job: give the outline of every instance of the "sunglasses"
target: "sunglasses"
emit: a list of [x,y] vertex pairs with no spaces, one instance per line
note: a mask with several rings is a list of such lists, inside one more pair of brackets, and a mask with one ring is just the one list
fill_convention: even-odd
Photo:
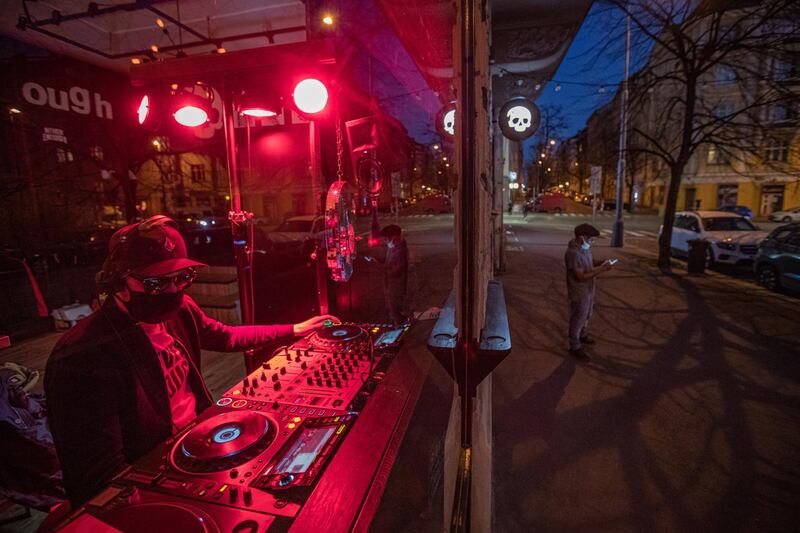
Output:
[[149,295],[159,294],[166,291],[173,283],[177,290],[183,290],[190,286],[196,279],[197,273],[196,268],[187,268],[174,275],[165,277],[150,277],[142,278],[132,275],[130,276],[142,283],[144,288],[144,292]]

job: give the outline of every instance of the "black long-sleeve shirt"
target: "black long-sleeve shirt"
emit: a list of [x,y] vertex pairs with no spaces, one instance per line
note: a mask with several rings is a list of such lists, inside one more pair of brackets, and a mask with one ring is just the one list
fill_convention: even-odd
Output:
[[[105,486],[117,472],[152,449],[172,433],[171,411],[163,372],[156,354],[147,336],[137,324],[117,307],[110,297],[102,308],[77,324],[59,340],[48,360],[44,380],[50,426],[63,472],[66,493],[73,506],[79,505]],[[280,337],[292,335],[292,325],[264,326],[228,326],[208,317],[189,296],[185,296],[183,305],[175,317],[165,322],[168,332],[186,347],[191,364],[198,371],[190,371],[188,379],[196,399],[196,412],[200,413],[211,404],[199,371],[201,349],[220,351],[243,351]]]

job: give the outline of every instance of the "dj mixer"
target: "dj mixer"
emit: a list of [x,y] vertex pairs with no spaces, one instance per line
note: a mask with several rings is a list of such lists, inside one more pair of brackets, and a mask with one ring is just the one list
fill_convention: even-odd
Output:
[[241,532],[288,531],[336,450],[358,419],[358,413],[382,376],[407,328],[394,329],[381,325],[342,324],[320,330],[279,351],[224,395],[188,426],[116,476],[112,484],[72,515],[59,531],[85,531],[99,524],[127,532],[157,533],[163,531],[208,532]]

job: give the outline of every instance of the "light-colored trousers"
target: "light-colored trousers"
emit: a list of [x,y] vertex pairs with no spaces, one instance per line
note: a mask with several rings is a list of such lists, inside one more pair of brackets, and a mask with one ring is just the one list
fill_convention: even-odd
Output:
[[591,294],[577,301],[570,300],[569,304],[570,308],[569,329],[569,347],[573,350],[581,349],[581,338],[587,337],[589,320],[591,316],[594,302],[594,294]]

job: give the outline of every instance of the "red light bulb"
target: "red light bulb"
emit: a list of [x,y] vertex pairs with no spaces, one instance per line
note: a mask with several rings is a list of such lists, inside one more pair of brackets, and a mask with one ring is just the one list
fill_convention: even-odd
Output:
[[261,108],[251,108],[247,109],[242,109],[241,114],[257,118],[263,118],[276,116],[276,113],[273,111]]
[[196,127],[205,124],[208,120],[208,113],[204,110],[198,107],[188,105],[178,109],[173,116],[178,123],[187,127]]
[[140,125],[144,123],[147,118],[149,114],[149,96],[145,95],[141,100],[137,110],[137,114],[138,122]]
[[328,91],[324,84],[318,80],[311,78],[303,80],[296,85],[293,94],[293,98],[296,106],[302,113],[313,114],[322,111],[326,106],[328,98]]

